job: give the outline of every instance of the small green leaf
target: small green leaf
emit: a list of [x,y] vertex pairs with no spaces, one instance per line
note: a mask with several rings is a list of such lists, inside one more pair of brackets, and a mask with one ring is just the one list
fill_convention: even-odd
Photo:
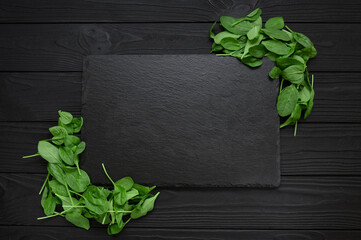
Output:
[[250,21],[254,21],[258,19],[262,13],[262,10],[259,8],[257,8],[246,16],[246,20]]
[[113,235],[117,234],[121,232],[123,228],[123,226],[120,227],[117,223],[112,223],[108,225],[107,231],[108,235]]
[[158,197],[160,193],[158,192],[156,195],[145,200],[143,204],[141,205],[140,209],[136,209],[131,213],[131,217],[132,219],[136,219],[146,215],[149,212],[153,210],[155,201],[157,197]]
[[243,22],[247,22],[247,21],[251,22],[255,21],[259,19],[262,12],[261,9],[258,8],[256,9],[247,15],[246,17],[238,19],[238,20],[231,25],[232,26],[238,25],[239,24]]
[[133,179],[130,177],[125,177],[121,179],[120,179],[114,183],[118,186],[124,187],[123,188],[127,191],[128,191],[133,187],[134,183]]
[[70,212],[65,215],[66,220],[67,220],[73,224],[78,227],[83,228],[87,230],[89,230],[90,226],[89,221],[86,217],[82,216],[79,212]]
[[223,38],[220,42],[223,48],[230,50],[234,50],[233,51],[241,49],[242,47],[238,40],[237,40],[233,38],[230,38],[226,37],[228,38]]
[[240,60],[243,62],[243,63],[251,67],[257,67],[261,66],[263,62],[261,61],[263,60],[254,57],[248,56],[250,57],[246,57]]
[[213,32],[213,29],[217,23],[217,21],[215,21],[211,27],[209,33],[210,38],[213,39],[214,39],[215,35]]
[[64,177],[65,174],[61,167],[57,164],[51,163],[49,163],[47,168],[49,173],[59,182],[64,185],[66,184]]
[[58,125],[64,128],[64,130],[65,128],[68,134],[73,134],[74,132],[72,124],[64,124],[61,120],[61,118],[59,118],[58,123]]
[[249,30],[248,28],[244,28],[237,25],[241,25],[239,24],[238,24],[234,26],[232,25],[238,21],[238,19],[232,17],[226,16],[222,16],[220,19],[221,24],[225,29],[234,34],[241,35],[245,35]]
[[251,47],[259,45],[260,43],[263,39],[263,35],[261,33],[256,39],[250,40],[248,38],[244,51],[244,53],[243,53],[241,58],[245,57],[249,52],[249,50]]
[[91,218],[95,218],[97,215],[94,213],[90,212],[87,208],[83,208],[82,211],[83,216],[89,219]]
[[291,115],[284,123],[280,125],[280,128],[282,128],[289,125],[295,125],[294,136],[296,136],[297,127],[297,123],[300,118],[302,110],[301,105],[297,103]]
[[276,63],[279,68],[284,69],[290,66],[295,65],[299,65],[305,67],[305,63],[303,59],[303,58],[300,57],[296,55],[292,56],[294,57],[280,57],[276,59]]
[[85,171],[81,170],[80,171],[80,175],[76,168],[72,168],[68,167],[69,168],[65,168],[65,180],[67,184],[68,184],[70,188],[77,192],[84,192],[90,183],[90,179],[88,175]]
[[71,123],[73,118],[72,114],[71,114],[68,112],[63,111],[59,110],[58,113],[60,117],[61,122],[64,124],[69,124]]
[[74,154],[70,147],[60,147],[59,150],[59,155],[62,160],[67,164],[71,166],[74,165]]
[[56,126],[49,128],[49,130],[53,136],[52,141],[54,144],[59,145],[63,144],[65,138],[68,134],[66,129],[60,126]]
[[134,183],[133,186],[134,189],[135,187],[136,191],[137,189],[140,195],[145,195],[152,191],[155,187],[156,189],[156,186],[149,187]]
[[127,201],[127,196],[126,191],[122,186],[115,184],[114,187],[113,196],[114,194],[114,203],[120,206],[125,204]]
[[270,78],[275,79],[279,78],[282,73],[282,70],[276,66],[274,67],[273,67],[269,73]]
[[299,89],[299,100],[302,102],[307,102],[309,101],[311,96],[311,92],[307,87],[303,87],[300,91]]
[[100,215],[98,215],[93,218],[98,222],[103,225],[106,225],[111,223],[110,214],[106,213]]
[[81,117],[79,118],[73,118],[71,125],[72,125],[73,131],[74,133],[78,133],[80,132],[83,125],[83,118]]
[[278,97],[277,106],[277,110],[280,116],[283,117],[290,115],[294,109],[297,103],[298,99],[298,93],[296,88],[293,84],[287,87],[282,90],[281,91]]
[[257,45],[249,48],[249,52],[251,56],[258,58],[261,58],[265,56],[265,55],[268,51],[262,44],[261,45]]
[[283,28],[284,26],[284,22],[283,17],[275,17],[268,19],[266,23],[265,24],[265,28],[270,29],[279,29],[279,30]]
[[44,141],[39,141],[38,146],[38,152],[41,156],[43,158],[49,162],[50,163],[60,163],[61,161],[59,154],[58,148],[51,144],[51,143]]
[[214,52],[218,52],[223,50],[223,49],[222,45],[221,45],[214,43],[212,45],[211,53]]
[[263,41],[262,43],[269,51],[279,55],[285,55],[289,53],[290,49],[288,46],[280,41],[276,40],[266,40],[268,41]]
[[301,57],[307,62],[310,58],[314,58],[317,54],[317,50],[313,47],[309,48],[304,48],[300,50],[296,51],[295,55],[296,54],[299,55]]
[[65,210],[69,212],[79,212],[80,209],[76,208],[73,208],[73,206],[75,206],[79,204],[79,202],[76,198],[72,197],[70,198],[69,196],[67,197],[56,194],[56,195],[61,201],[62,206],[63,210]]
[[221,25],[228,31],[234,34],[241,35],[246,35],[249,30],[255,26],[261,26],[262,24],[262,19],[260,16],[253,22],[248,21],[243,18],[238,19],[231,17],[226,16],[222,16],[220,19]]
[[253,28],[248,31],[247,35],[248,39],[252,40],[258,37],[260,33],[260,26],[254,26]]
[[52,194],[51,190],[50,190],[47,185],[44,189],[42,196],[41,203],[42,206],[44,211],[45,215],[52,215],[55,211],[56,204],[56,200],[54,196]]
[[136,196],[140,195],[139,194],[138,190],[137,190],[134,188],[133,188],[127,192],[126,193],[126,197],[127,201],[135,197]]
[[296,122],[300,119],[302,110],[302,108],[300,104],[296,104],[296,105],[291,115],[292,116],[294,121]]
[[64,145],[68,147],[73,147],[74,145],[78,145],[81,141],[79,137],[71,135],[67,135],[64,140]]
[[50,181],[49,180],[49,185],[52,191],[53,192],[57,195],[64,196],[64,197],[68,197],[68,194],[66,189],[65,186],[55,179],[54,179]]
[[291,36],[284,31],[276,29],[263,29],[262,31],[267,35],[272,38],[278,39],[284,41],[289,41],[291,40]]
[[265,54],[265,58],[266,57],[272,61],[276,61],[276,59],[280,56],[272,52],[268,52]]
[[214,41],[217,44],[221,44],[222,39],[227,38],[237,39],[242,35],[236,35],[226,31],[224,31],[219,33],[215,36]]
[[86,143],[83,141],[81,141],[77,146],[75,151],[74,154],[77,155],[81,154],[85,149],[86,147]]
[[300,44],[304,47],[307,48],[311,48],[313,47],[313,43],[311,41],[308,37],[301,33],[294,32],[293,35],[294,39]]
[[310,114],[313,108],[314,102],[314,97],[315,93],[313,89],[313,77],[312,78],[312,85],[310,82],[309,84],[308,72],[307,70],[305,74],[306,76],[306,80],[307,84],[305,88],[307,88],[311,91],[310,96],[310,98],[307,104],[305,113],[304,114],[304,119],[306,119]]
[[126,225],[131,219],[128,219],[128,221],[124,223],[123,221],[116,223],[111,224],[108,226],[107,233],[110,235],[119,234],[117,233],[121,232]]
[[109,207],[107,198],[111,192],[111,191],[102,187],[98,187],[93,185],[90,185],[83,194],[83,195],[85,199],[85,206],[91,211],[99,215],[101,215],[107,212]]
[[298,65],[292,65],[283,70],[282,74],[283,78],[295,84],[301,84],[304,80],[304,74],[305,70],[304,66]]
[[280,125],[280,128],[282,128],[286,126],[293,125],[295,124],[295,122],[292,116],[290,116],[287,120]]
[[304,115],[304,119],[306,119],[310,114],[313,108],[314,104],[314,100],[313,96],[312,96],[307,105],[306,111],[305,111]]

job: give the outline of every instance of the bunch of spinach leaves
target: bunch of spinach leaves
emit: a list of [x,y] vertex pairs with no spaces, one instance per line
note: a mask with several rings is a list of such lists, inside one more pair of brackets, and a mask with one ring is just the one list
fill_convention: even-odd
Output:
[[223,15],[220,19],[220,24],[225,30],[216,34],[212,31],[217,22],[213,24],[210,30],[210,38],[214,40],[211,52],[218,52],[217,56],[232,56],[237,58],[243,63],[251,67],[257,67],[263,64],[262,58],[267,57],[277,65],[270,71],[269,76],[273,79],[281,78],[281,82],[277,105],[278,114],[282,117],[288,117],[280,127],[284,127],[288,125],[295,125],[294,135],[296,135],[297,129],[297,124],[300,118],[303,110],[305,119],[309,116],[312,110],[314,103],[313,74],[311,83],[306,65],[309,59],[316,56],[317,52],[313,44],[309,38],[303,34],[293,31],[285,25],[282,17],[275,17],[268,19],[264,27],[262,26],[261,9],[258,8],[243,18],[235,18]]
[[136,219],[144,216],[153,209],[155,201],[160,192],[154,195],[150,193],[155,187],[148,187],[137,184],[129,177],[125,177],[114,182],[107,172],[103,163],[102,166],[106,175],[112,183],[112,187],[96,186],[91,184],[88,174],[79,168],[79,155],[85,150],[86,144],[79,137],[74,135],[74,133],[79,133],[83,124],[83,118],[75,118],[70,113],[59,110],[59,116],[58,126],[51,127],[49,130],[53,137],[49,139],[39,141],[37,154],[26,156],[24,158],[40,156],[48,162],[48,173],[39,195],[42,193],[41,204],[44,210],[45,216],[37,219],[45,219],[57,216],[63,216],[67,220],[76,226],[88,230],[90,227],[89,219],[94,219],[100,223],[108,225],[108,234],[111,235],[119,233],[131,219]]

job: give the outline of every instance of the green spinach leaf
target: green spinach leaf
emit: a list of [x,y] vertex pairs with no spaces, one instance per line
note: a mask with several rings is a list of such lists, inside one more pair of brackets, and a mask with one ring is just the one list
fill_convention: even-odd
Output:
[[65,186],[55,179],[54,179],[50,181],[49,180],[49,185],[51,189],[54,194],[59,195],[64,197],[68,197],[68,194],[66,189]]
[[243,63],[251,67],[258,67],[262,65],[263,61],[260,59],[250,56],[248,57],[246,57],[240,60],[243,62]]
[[62,160],[67,164],[71,166],[74,165],[74,153],[70,147],[63,146],[65,147],[60,147],[59,150],[59,155]]
[[83,118],[81,117],[79,118],[73,118],[72,123],[73,132],[75,133],[79,133],[80,132],[83,125]]
[[223,38],[220,42],[221,46],[225,49],[232,50],[238,50],[242,48],[242,46],[239,41],[233,38]]
[[71,114],[68,112],[63,111],[59,110],[58,113],[60,117],[61,122],[65,124],[70,124],[72,122],[73,118],[72,114]]
[[66,220],[70,222],[76,226],[84,229],[89,230],[90,226],[89,221],[86,217],[82,216],[81,213],[77,212],[70,212],[65,215]]
[[157,197],[158,197],[160,193],[158,192],[156,195],[145,200],[144,202],[139,209],[135,209],[131,214],[131,218],[134,219],[136,219],[146,215],[149,212],[153,210],[155,201]]
[[261,30],[260,26],[254,26],[253,28],[248,31],[247,36],[249,40],[252,40],[258,38],[258,37],[260,33],[260,28]]
[[53,135],[52,142],[57,145],[60,145],[64,143],[64,140],[65,138],[68,134],[66,129],[60,126],[56,126],[49,128],[49,130],[52,134]]
[[294,109],[297,103],[298,99],[298,92],[295,86],[294,85],[290,85],[282,90],[281,91],[278,97],[277,108],[277,110],[280,116],[283,117],[290,115]]
[[44,141],[39,141],[38,146],[38,152],[42,158],[43,158],[49,162],[50,163],[60,163],[61,161],[59,154],[58,148],[51,144],[51,143]]
[[261,58],[265,56],[268,51],[267,50],[263,45],[255,45],[257,46],[250,47],[249,50],[250,55],[257,58]]
[[65,167],[65,180],[69,187],[75,191],[79,193],[84,192],[90,184],[90,179],[88,175],[85,171],[81,170],[80,169],[80,174],[76,168],[67,167],[66,169]]
[[281,76],[282,72],[282,70],[276,66],[274,67],[273,67],[269,73],[270,78],[275,79],[279,78]]
[[290,49],[288,46],[280,41],[276,40],[266,40],[268,41],[263,41],[262,44],[267,48],[265,49],[269,50],[269,51],[279,55],[284,55],[289,53]]
[[295,84],[300,84],[304,81],[304,77],[305,67],[300,65],[292,65],[283,70],[282,74],[283,78]]
[[283,29],[284,25],[284,21],[283,17],[274,17],[269,19],[268,19],[265,24],[265,28],[268,29],[279,29],[279,30]]
[[54,213],[55,211],[56,204],[56,200],[52,193],[52,192],[47,185],[44,189],[41,201],[41,204],[43,208],[45,215],[50,215]]

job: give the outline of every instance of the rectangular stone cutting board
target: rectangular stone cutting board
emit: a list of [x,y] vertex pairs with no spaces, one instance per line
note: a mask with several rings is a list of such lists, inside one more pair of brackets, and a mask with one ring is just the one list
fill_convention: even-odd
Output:
[[258,69],[251,69],[233,57],[217,57],[213,55],[115,55],[111,56],[89,56],[84,60],[82,114],[85,121],[82,132],[82,137],[87,144],[87,148],[81,159],[81,166],[90,176],[93,183],[109,183],[100,165],[104,162],[112,179],[130,176],[137,182],[150,185],[167,186],[215,186],[274,187],[279,185],[280,179],[279,120],[275,106],[279,87],[278,81],[269,79],[268,74],[274,63],[267,61]]

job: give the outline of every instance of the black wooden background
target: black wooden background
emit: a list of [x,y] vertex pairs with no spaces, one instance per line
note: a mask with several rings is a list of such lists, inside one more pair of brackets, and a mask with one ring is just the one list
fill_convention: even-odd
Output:
[[277,189],[201,188],[164,188],[153,213],[130,224],[126,230],[115,238],[122,239],[271,239],[282,240],[361,239],[361,20],[361,2],[357,0],[271,0],[173,0],[65,0],[61,1],[37,0],[1,0],[0,7],[0,198],[0,235],[2,239],[107,239],[105,229],[96,224],[88,231],[73,227],[61,217],[37,222],[36,217],[43,215],[37,193],[45,177],[45,163],[38,158],[30,159],[21,159],[22,154],[30,154],[36,151],[36,141],[49,137],[46,129],[55,123],[58,108],[80,115],[81,107],[81,83],[82,57],[92,54],[186,54],[208,53],[211,45],[208,34],[211,23],[223,15],[241,16],[257,7],[262,7],[264,19],[281,14],[292,29],[307,34],[315,44],[319,54],[310,64],[309,71],[315,74],[316,103],[312,116],[300,124],[297,138],[293,137],[291,128],[281,130],[281,186]]

